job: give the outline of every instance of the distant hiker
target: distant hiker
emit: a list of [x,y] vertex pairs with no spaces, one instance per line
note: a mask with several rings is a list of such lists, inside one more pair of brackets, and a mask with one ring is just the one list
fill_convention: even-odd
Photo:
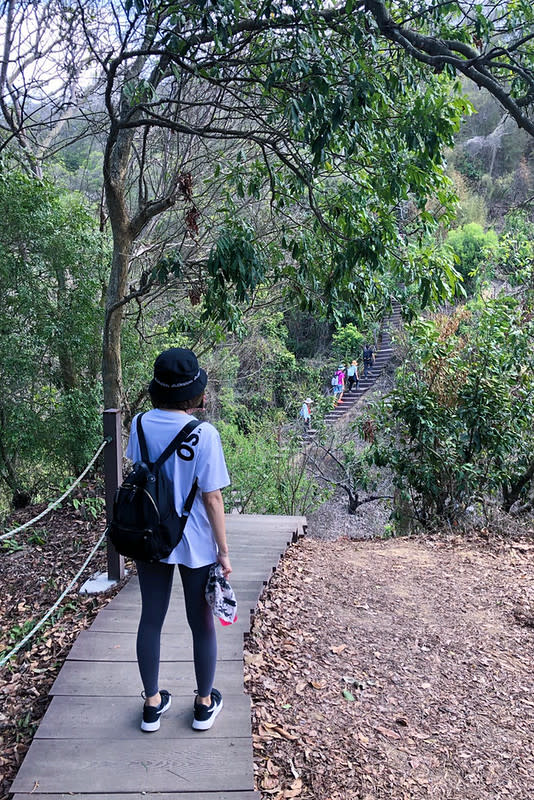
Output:
[[334,405],[336,405],[339,392],[339,387],[338,382],[337,371],[332,377],[330,382],[331,386],[332,394],[333,392]]
[[357,361],[353,360],[347,369],[347,379],[348,391],[351,392],[355,384],[357,385],[359,378],[358,370],[357,365]]
[[311,405],[314,401],[308,397],[303,402],[301,408],[299,412],[299,417],[303,420],[306,431],[310,429],[311,423]]
[[375,361],[375,354],[373,349],[370,345],[366,343],[363,350],[363,362],[364,366],[363,377],[365,378]]
[[341,403],[345,388],[345,381],[346,377],[345,370],[345,366],[342,364],[340,364],[336,373],[337,381],[337,385],[336,404]]

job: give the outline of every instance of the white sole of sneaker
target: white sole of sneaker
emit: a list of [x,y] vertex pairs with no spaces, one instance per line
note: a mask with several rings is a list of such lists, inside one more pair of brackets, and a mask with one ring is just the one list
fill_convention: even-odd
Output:
[[221,697],[221,703],[216,707],[208,720],[204,721],[199,721],[193,718],[192,729],[202,731],[210,729],[214,723],[215,720],[218,715],[223,707],[223,701]]
[[142,720],[141,725],[141,730],[145,732],[153,732],[159,730],[160,726],[160,717],[154,722],[148,723]]

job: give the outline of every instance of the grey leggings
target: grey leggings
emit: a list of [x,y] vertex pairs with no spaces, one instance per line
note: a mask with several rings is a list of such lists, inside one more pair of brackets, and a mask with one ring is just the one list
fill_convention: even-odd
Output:
[[[160,637],[170,598],[175,565],[158,562],[152,564],[137,562],[137,568],[142,600],[142,611],[137,636],[137,659],[146,697],[154,696],[159,690]],[[217,655],[217,644],[213,614],[205,599],[205,589],[210,565],[194,569],[179,564],[184,594],[187,620],[193,635],[193,654],[198,693],[205,697],[209,696],[213,687]]]

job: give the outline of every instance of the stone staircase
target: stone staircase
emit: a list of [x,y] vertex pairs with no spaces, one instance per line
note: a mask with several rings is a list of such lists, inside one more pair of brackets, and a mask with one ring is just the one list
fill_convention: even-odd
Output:
[[[345,415],[374,384],[393,355],[393,350],[391,336],[391,331],[399,326],[401,321],[401,312],[400,305],[393,300],[391,314],[383,320],[380,333],[380,345],[376,352],[375,362],[365,378],[361,377],[357,385],[351,392],[345,392],[342,401],[325,416],[324,421],[328,426]],[[307,438],[313,438],[313,431],[310,431]],[[363,364],[358,364],[362,374],[363,374]]]

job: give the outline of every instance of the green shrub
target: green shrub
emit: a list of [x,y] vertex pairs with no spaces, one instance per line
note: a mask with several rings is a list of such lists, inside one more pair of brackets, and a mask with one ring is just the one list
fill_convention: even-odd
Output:
[[238,511],[244,513],[298,515],[309,513],[324,499],[325,494],[316,481],[307,474],[306,464],[301,452],[301,438],[287,426],[281,427],[256,426],[248,435],[233,425],[221,421],[218,425],[232,485],[224,490],[226,512]]
[[500,495],[506,509],[528,488],[534,468],[534,434],[532,428],[534,409],[534,354],[531,344],[534,326],[528,315],[511,298],[501,298],[485,303],[478,301],[456,311],[452,317],[438,317],[434,320],[418,321],[411,326],[411,342],[409,354],[398,374],[395,389],[375,409],[372,419],[363,421],[362,430],[373,440],[369,454],[376,465],[391,467],[400,497],[411,501],[415,518],[426,524],[436,517],[453,518],[461,514],[469,504],[478,498],[490,495]]
[[350,323],[335,332],[332,338],[332,349],[337,359],[350,363],[353,359],[360,360],[360,355],[364,339],[364,334],[360,333],[354,324]]
[[480,284],[481,280],[490,278],[487,267],[491,253],[495,250],[498,244],[497,234],[491,229],[485,232],[479,224],[472,222],[450,231],[445,239],[445,246],[454,252],[457,262],[457,269],[463,279],[463,288],[467,295],[472,295]]

